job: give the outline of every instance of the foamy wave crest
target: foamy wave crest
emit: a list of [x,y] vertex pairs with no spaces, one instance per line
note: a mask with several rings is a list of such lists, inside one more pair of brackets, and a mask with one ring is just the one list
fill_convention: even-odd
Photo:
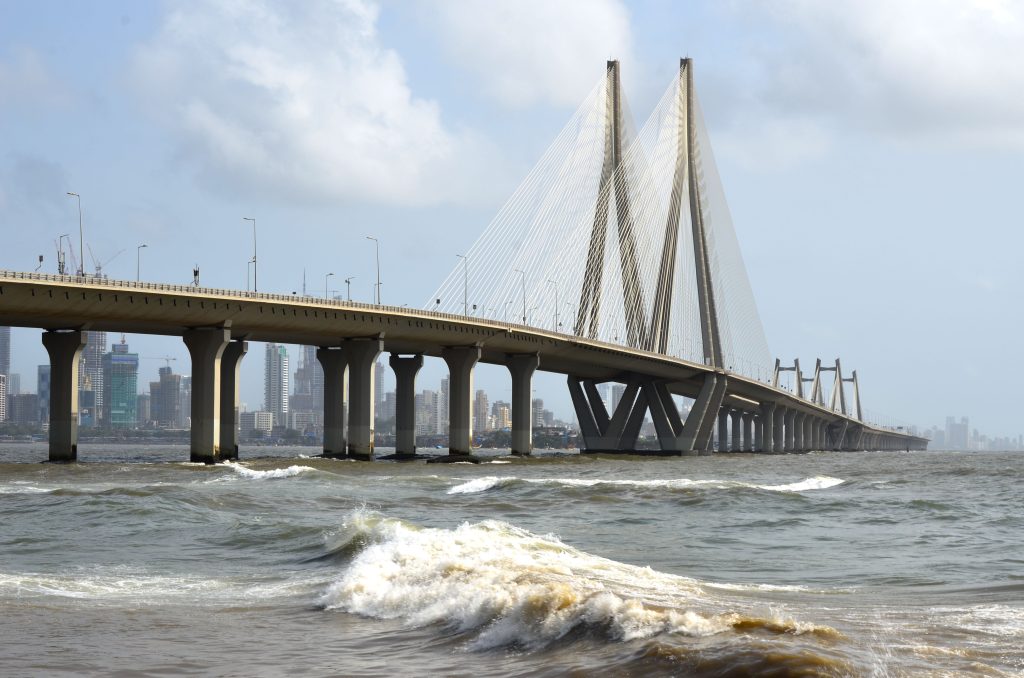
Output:
[[772,633],[822,632],[819,628],[779,619],[762,619],[715,609],[698,581],[598,557],[568,546],[552,535],[540,536],[500,521],[489,520],[473,524],[465,523],[452,530],[423,528],[358,510],[347,520],[342,533],[361,540],[360,548],[339,580],[329,587],[321,600],[325,607],[381,619],[400,619],[415,627],[441,624],[460,633],[471,634],[470,650],[506,646],[539,648],[577,629],[601,634],[614,640],[629,640],[667,634],[702,636],[755,628]]
[[811,490],[825,489],[841,484],[845,480],[824,476],[819,476],[784,485],[765,485],[735,481],[720,480],[662,479],[633,480],[613,479],[530,478],[521,478],[513,476],[485,476],[456,485],[448,490],[447,494],[475,494],[498,488],[521,484],[536,484],[566,487],[583,487],[657,489],[679,490],[699,488],[708,489],[754,489],[783,492],[799,492]]
[[35,486],[22,482],[16,481],[8,485],[0,485],[0,494],[38,494],[49,493],[54,490]]
[[234,462],[229,462],[225,465],[244,478],[258,480],[275,479],[291,477],[304,473],[317,470],[313,467],[297,465],[293,465],[286,468],[272,469],[263,471],[251,469]]

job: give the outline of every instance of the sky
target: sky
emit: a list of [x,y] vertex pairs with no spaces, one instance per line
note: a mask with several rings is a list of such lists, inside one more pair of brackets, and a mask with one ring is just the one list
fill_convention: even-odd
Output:
[[[352,298],[370,302],[376,275],[372,235],[380,241],[383,303],[421,306],[529,171],[603,72],[606,59],[620,59],[626,97],[640,122],[668,85],[682,56],[690,56],[714,151],[770,347],[783,361],[842,358],[844,370],[857,369],[865,408],[878,420],[927,426],[961,415],[989,435],[1019,435],[1023,368],[1015,356],[1022,332],[1022,211],[1019,198],[1024,170],[1024,4],[999,0],[717,1],[522,0],[426,2],[216,0],[200,3],[0,1],[0,269],[19,270],[55,271],[55,239],[77,232],[77,203],[66,192],[81,194],[85,240],[110,277],[153,281],[187,283],[198,264],[204,286],[245,289],[253,243],[250,216],[256,219],[260,291],[298,291],[338,293],[350,276]],[[187,372],[188,356],[179,339],[131,335],[127,341],[143,356],[140,383],[154,379],[162,356],[177,357],[176,371]],[[29,390],[44,355],[37,330],[15,329],[11,362]],[[253,410],[262,404],[262,345],[252,345],[242,370],[242,399]],[[561,418],[572,416],[563,377],[538,377],[536,391]],[[480,367],[476,382],[496,399],[508,399],[509,381],[502,368]],[[417,387],[437,388],[444,364],[429,360]]]

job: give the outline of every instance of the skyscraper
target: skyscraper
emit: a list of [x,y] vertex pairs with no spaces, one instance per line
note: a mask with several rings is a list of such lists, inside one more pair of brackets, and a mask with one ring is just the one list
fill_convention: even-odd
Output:
[[323,409],[323,372],[322,367],[316,357],[316,346],[301,346],[301,363],[295,373],[292,397],[289,403],[289,410],[312,412],[321,414]]
[[490,429],[489,422],[489,412],[488,397],[485,391],[481,389],[476,391],[473,407],[473,432],[483,432]]
[[[82,425],[101,425],[103,406],[103,367],[102,362],[103,356],[106,351],[106,332],[88,331],[85,334],[87,342],[82,352],[79,365],[80,410],[83,414]],[[87,395],[83,395],[83,391],[92,391]]]
[[45,424],[49,422],[50,392],[50,365],[46,364],[37,366],[37,389],[39,412],[39,421]]
[[7,403],[7,385],[6,380],[7,378],[5,374],[0,374],[0,422],[6,421],[7,417],[6,407]]
[[265,393],[264,410],[274,414],[274,426],[286,426],[289,407],[289,385],[288,356],[286,346],[268,342],[266,346],[265,361]]
[[10,375],[10,357],[11,359],[10,347],[11,327],[0,327],[0,374],[6,375]]
[[374,366],[374,407],[375,419],[382,418],[384,410],[383,405],[385,396],[384,385],[385,366],[379,359]]
[[129,347],[122,336],[121,342],[112,346],[111,351],[102,356],[103,386],[103,394],[102,398],[103,408],[102,422],[105,427],[121,429],[131,429],[137,427],[137,380],[139,361],[138,355],[129,351]]
[[181,418],[181,405],[180,400],[181,392],[181,375],[174,374],[170,366],[159,368],[159,381],[150,382],[150,401],[151,417],[160,427],[169,428],[180,426]]

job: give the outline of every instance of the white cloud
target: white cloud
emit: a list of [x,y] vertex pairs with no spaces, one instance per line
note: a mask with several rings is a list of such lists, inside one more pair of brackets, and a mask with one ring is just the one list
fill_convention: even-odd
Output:
[[368,0],[311,0],[298,3],[274,3],[267,0],[220,0],[173,6],[153,40],[139,50],[134,76],[146,100],[178,137],[185,161],[197,164],[202,182],[295,200],[362,201],[423,205],[471,198],[483,182],[480,169],[488,150],[474,134],[446,129],[437,102],[412,96],[400,56],[381,45],[376,28],[378,8]]
[[16,50],[7,61],[0,60],[0,107],[34,107],[40,105],[62,105],[68,102],[70,98],[66,87],[55,78],[35,51],[25,48]]
[[779,46],[765,54],[759,98],[768,112],[784,116],[795,110],[840,120],[845,124],[910,140],[921,138],[971,146],[1024,146],[1024,70],[1019,66],[1024,44],[1024,4],[1003,0],[862,0],[842,2],[819,2],[811,0],[764,3],[756,13],[773,21],[782,32]]
[[440,30],[445,49],[454,62],[477,76],[484,91],[504,104],[520,107],[540,102],[573,107],[581,101],[600,76],[602,63],[608,59],[620,59],[628,69],[632,63],[629,13],[618,0],[506,0],[483,2],[476,0],[447,0],[430,6],[429,10]]

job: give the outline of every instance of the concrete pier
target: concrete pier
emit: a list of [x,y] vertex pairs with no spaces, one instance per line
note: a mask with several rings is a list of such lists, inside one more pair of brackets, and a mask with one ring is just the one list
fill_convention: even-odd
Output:
[[409,457],[415,457],[416,453],[415,436],[415,381],[418,371],[422,368],[424,360],[422,354],[404,357],[393,353],[389,359],[389,363],[395,373],[396,379],[395,419],[396,431],[396,458]]
[[717,434],[718,446],[718,451],[723,452],[727,451],[729,446],[729,433],[728,429],[729,417],[729,409],[726,407],[720,407],[718,415],[718,430]]
[[347,443],[344,416],[345,412],[348,358],[347,352],[343,348],[319,347],[316,352],[316,356],[323,369],[324,379],[324,429],[323,456],[330,458],[345,458],[347,454]]
[[754,450],[756,442],[754,436],[754,412],[743,412],[742,417],[742,434],[743,439],[742,446],[742,451],[751,452]]
[[742,428],[742,420],[743,412],[739,410],[733,409],[730,413],[730,426],[731,432],[730,451],[737,452],[742,451],[743,447]]
[[221,357],[220,416],[220,444],[221,460],[238,459],[238,443],[239,421],[238,417],[239,403],[239,379],[241,360],[247,352],[248,346],[245,340],[233,340],[225,347]]
[[776,404],[774,414],[774,429],[773,452],[778,453],[782,453],[786,451],[786,446],[785,423],[787,416],[787,408]]
[[796,411],[792,409],[787,409],[785,413],[785,435],[784,450],[787,452],[793,452],[796,448]]
[[761,442],[756,451],[764,453],[773,453],[775,449],[776,434],[775,423],[776,419],[775,414],[777,407],[775,403],[762,403],[760,407],[759,424],[759,429],[761,432]]
[[374,365],[383,348],[383,340],[375,339],[358,339],[347,341],[345,347],[348,354],[349,390],[348,457],[363,460],[372,460],[374,452],[374,384],[373,373]]
[[801,452],[805,450],[805,424],[806,414],[801,412],[796,413],[794,418],[793,445],[793,451]]
[[86,343],[85,335],[80,331],[47,331],[42,334],[42,342],[49,356],[51,372],[50,381],[49,462],[68,462],[77,460],[78,422],[79,417],[78,382],[80,356]]
[[221,357],[232,336],[228,328],[204,328],[186,330],[182,338],[190,354],[192,366],[191,424],[191,443],[190,458],[191,462],[212,463],[220,462],[220,406],[221,384]]
[[469,455],[472,451],[472,410],[473,376],[474,368],[481,355],[481,349],[477,345],[468,347],[450,347],[442,350],[442,356],[449,368],[449,455]]
[[511,454],[518,456],[529,456],[532,452],[532,377],[539,364],[539,356],[535,354],[515,354],[508,356],[507,365],[510,372],[512,387],[511,420],[512,429],[511,434]]

